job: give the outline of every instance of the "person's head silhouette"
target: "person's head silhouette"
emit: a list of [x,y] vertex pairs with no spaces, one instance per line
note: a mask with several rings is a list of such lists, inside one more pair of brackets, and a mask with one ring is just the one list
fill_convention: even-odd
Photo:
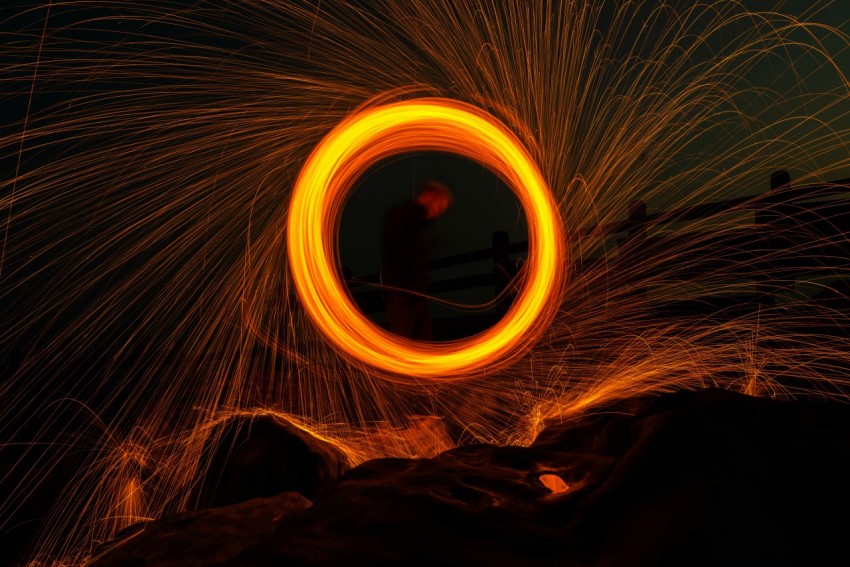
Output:
[[435,181],[428,181],[419,187],[416,194],[415,201],[426,210],[426,219],[431,220],[445,213],[450,207],[453,201],[453,197],[449,189],[442,183]]

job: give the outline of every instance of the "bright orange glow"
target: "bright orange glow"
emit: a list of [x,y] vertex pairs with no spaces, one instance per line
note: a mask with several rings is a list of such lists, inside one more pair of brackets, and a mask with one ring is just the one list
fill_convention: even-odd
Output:
[[[332,345],[341,352],[381,370],[401,376],[449,378],[473,374],[507,360],[528,348],[553,316],[559,304],[564,275],[565,245],[560,216],[547,184],[533,160],[517,138],[495,117],[473,106],[448,99],[428,98],[368,108],[344,120],[321,141],[305,164],[294,187],[288,216],[287,249],[295,285],[307,313]],[[481,163],[503,178],[519,197],[529,224],[529,254],[523,286],[513,306],[498,324],[478,335],[463,340],[438,344],[414,341],[397,336],[374,325],[355,306],[337,276],[336,245],[338,219],[346,199],[356,180],[373,164],[390,156],[415,150],[451,152]]]
[[560,494],[568,491],[570,487],[560,476],[550,473],[539,475],[540,482],[549,490],[554,494]]

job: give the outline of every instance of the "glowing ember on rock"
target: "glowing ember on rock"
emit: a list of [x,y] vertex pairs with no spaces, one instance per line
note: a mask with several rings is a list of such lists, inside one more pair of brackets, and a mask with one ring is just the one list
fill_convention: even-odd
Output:
[[[561,299],[565,246],[560,217],[549,188],[540,171],[518,139],[495,117],[470,105],[447,99],[425,98],[366,109],[344,120],[321,141],[304,166],[293,190],[287,225],[288,251],[293,280],[307,313],[333,346],[344,353],[381,370],[401,376],[425,377],[434,379],[473,374],[524,351],[550,321]],[[529,254],[524,281],[518,297],[504,318],[489,330],[467,339],[441,344],[412,341],[387,332],[368,320],[351,301],[337,275],[336,248],[337,224],[346,198],[359,176],[383,158],[411,151],[441,151],[453,153],[481,163],[503,178],[519,197],[529,221]]]
[[570,486],[558,475],[551,473],[547,473],[545,474],[541,474],[538,478],[543,485],[554,494],[558,494],[566,492],[570,489]]

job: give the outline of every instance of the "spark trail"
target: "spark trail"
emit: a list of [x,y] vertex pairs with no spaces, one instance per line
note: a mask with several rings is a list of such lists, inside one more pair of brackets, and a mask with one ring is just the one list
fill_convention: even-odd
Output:
[[[339,445],[353,464],[377,456],[414,456],[418,444],[375,432],[378,422],[402,427],[412,415],[437,415],[467,440],[528,444],[548,419],[562,419],[637,393],[715,385],[761,395],[788,396],[804,391],[846,399],[848,342],[780,305],[751,314],[665,319],[654,310],[658,302],[741,292],[749,286],[712,271],[689,271],[701,251],[713,250],[710,234],[748,235],[745,205],[723,216],[670,225],[665,253],[637,260],[616,253],[612,238],[587,228],[621,223],[631,203],[643,199],[653,211],[758,193],[768,173],[781,167],[800,173],[799,184],[846,177],[850,166],[846,23],[825,25],[814,9],[803,19],[775,11],[753,12],[736,1],[679,6],[649,2],[342,2],[214,1],[68,1],[52,4],[50,25],[25,9],[3,21],[2,81],[5,104],[19,107],[38,68],[27,116],[0,131],[0,161],[20,160],[19,172],[0,181],[0,208],[9,214],[0,294],[3,350],[28,345],[22,365],[0,387],[3,453],[1,521],[9,522],[37,490],[48,469],[71,467],[67,483],[32,552],[33,560],[81,564],[96,545],[136,521],[194,507],[187,489],[202,474],[201,449],[215,439],[217,423],[237,415],[276,415]],[[331,130],[358,112],[421,98],[445,98],[494,116],[526,150],[552,194],[566,237],[559,267],[570,281],[547,317],[551,321],[531,345],[449,382],[405,379],[332,347],[300,305],[288,257],[286,234],[291,192],[308,157]],[[846,314],[822,312],[843,326]],[[27,153],[18,151],[26,131]]]

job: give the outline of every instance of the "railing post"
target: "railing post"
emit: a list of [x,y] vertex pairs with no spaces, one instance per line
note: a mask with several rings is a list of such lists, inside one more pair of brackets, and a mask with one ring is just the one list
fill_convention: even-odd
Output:
[[780,254],[783,248],[782,243],[787,234],[782,234],[784,215],[787,211],[783,211],[782,203],[787,197],[782,192],[790,186],[791,180],[790,174],[784,170],[779,170],[771,173],[770,180],[770,190],[762,200],[761,205],[755,214],[755,222],[758,227],[761,241],[768,249],[759,251],[762,256],[762,260],[755,260],[760,267],[759,272],[756,277],[756,290],[758,302],[766,306],[775,306],[783,286]]
[[510,242],[510,237],[507,231],[499,230],[492,234],[493,253],[494,289],[495,297],[499,298],[494,309],[499,317],[504,315],[512,303],[515,295],[506,289],[511,285],[516,273],[515,267],[511,264],[508,249]]

